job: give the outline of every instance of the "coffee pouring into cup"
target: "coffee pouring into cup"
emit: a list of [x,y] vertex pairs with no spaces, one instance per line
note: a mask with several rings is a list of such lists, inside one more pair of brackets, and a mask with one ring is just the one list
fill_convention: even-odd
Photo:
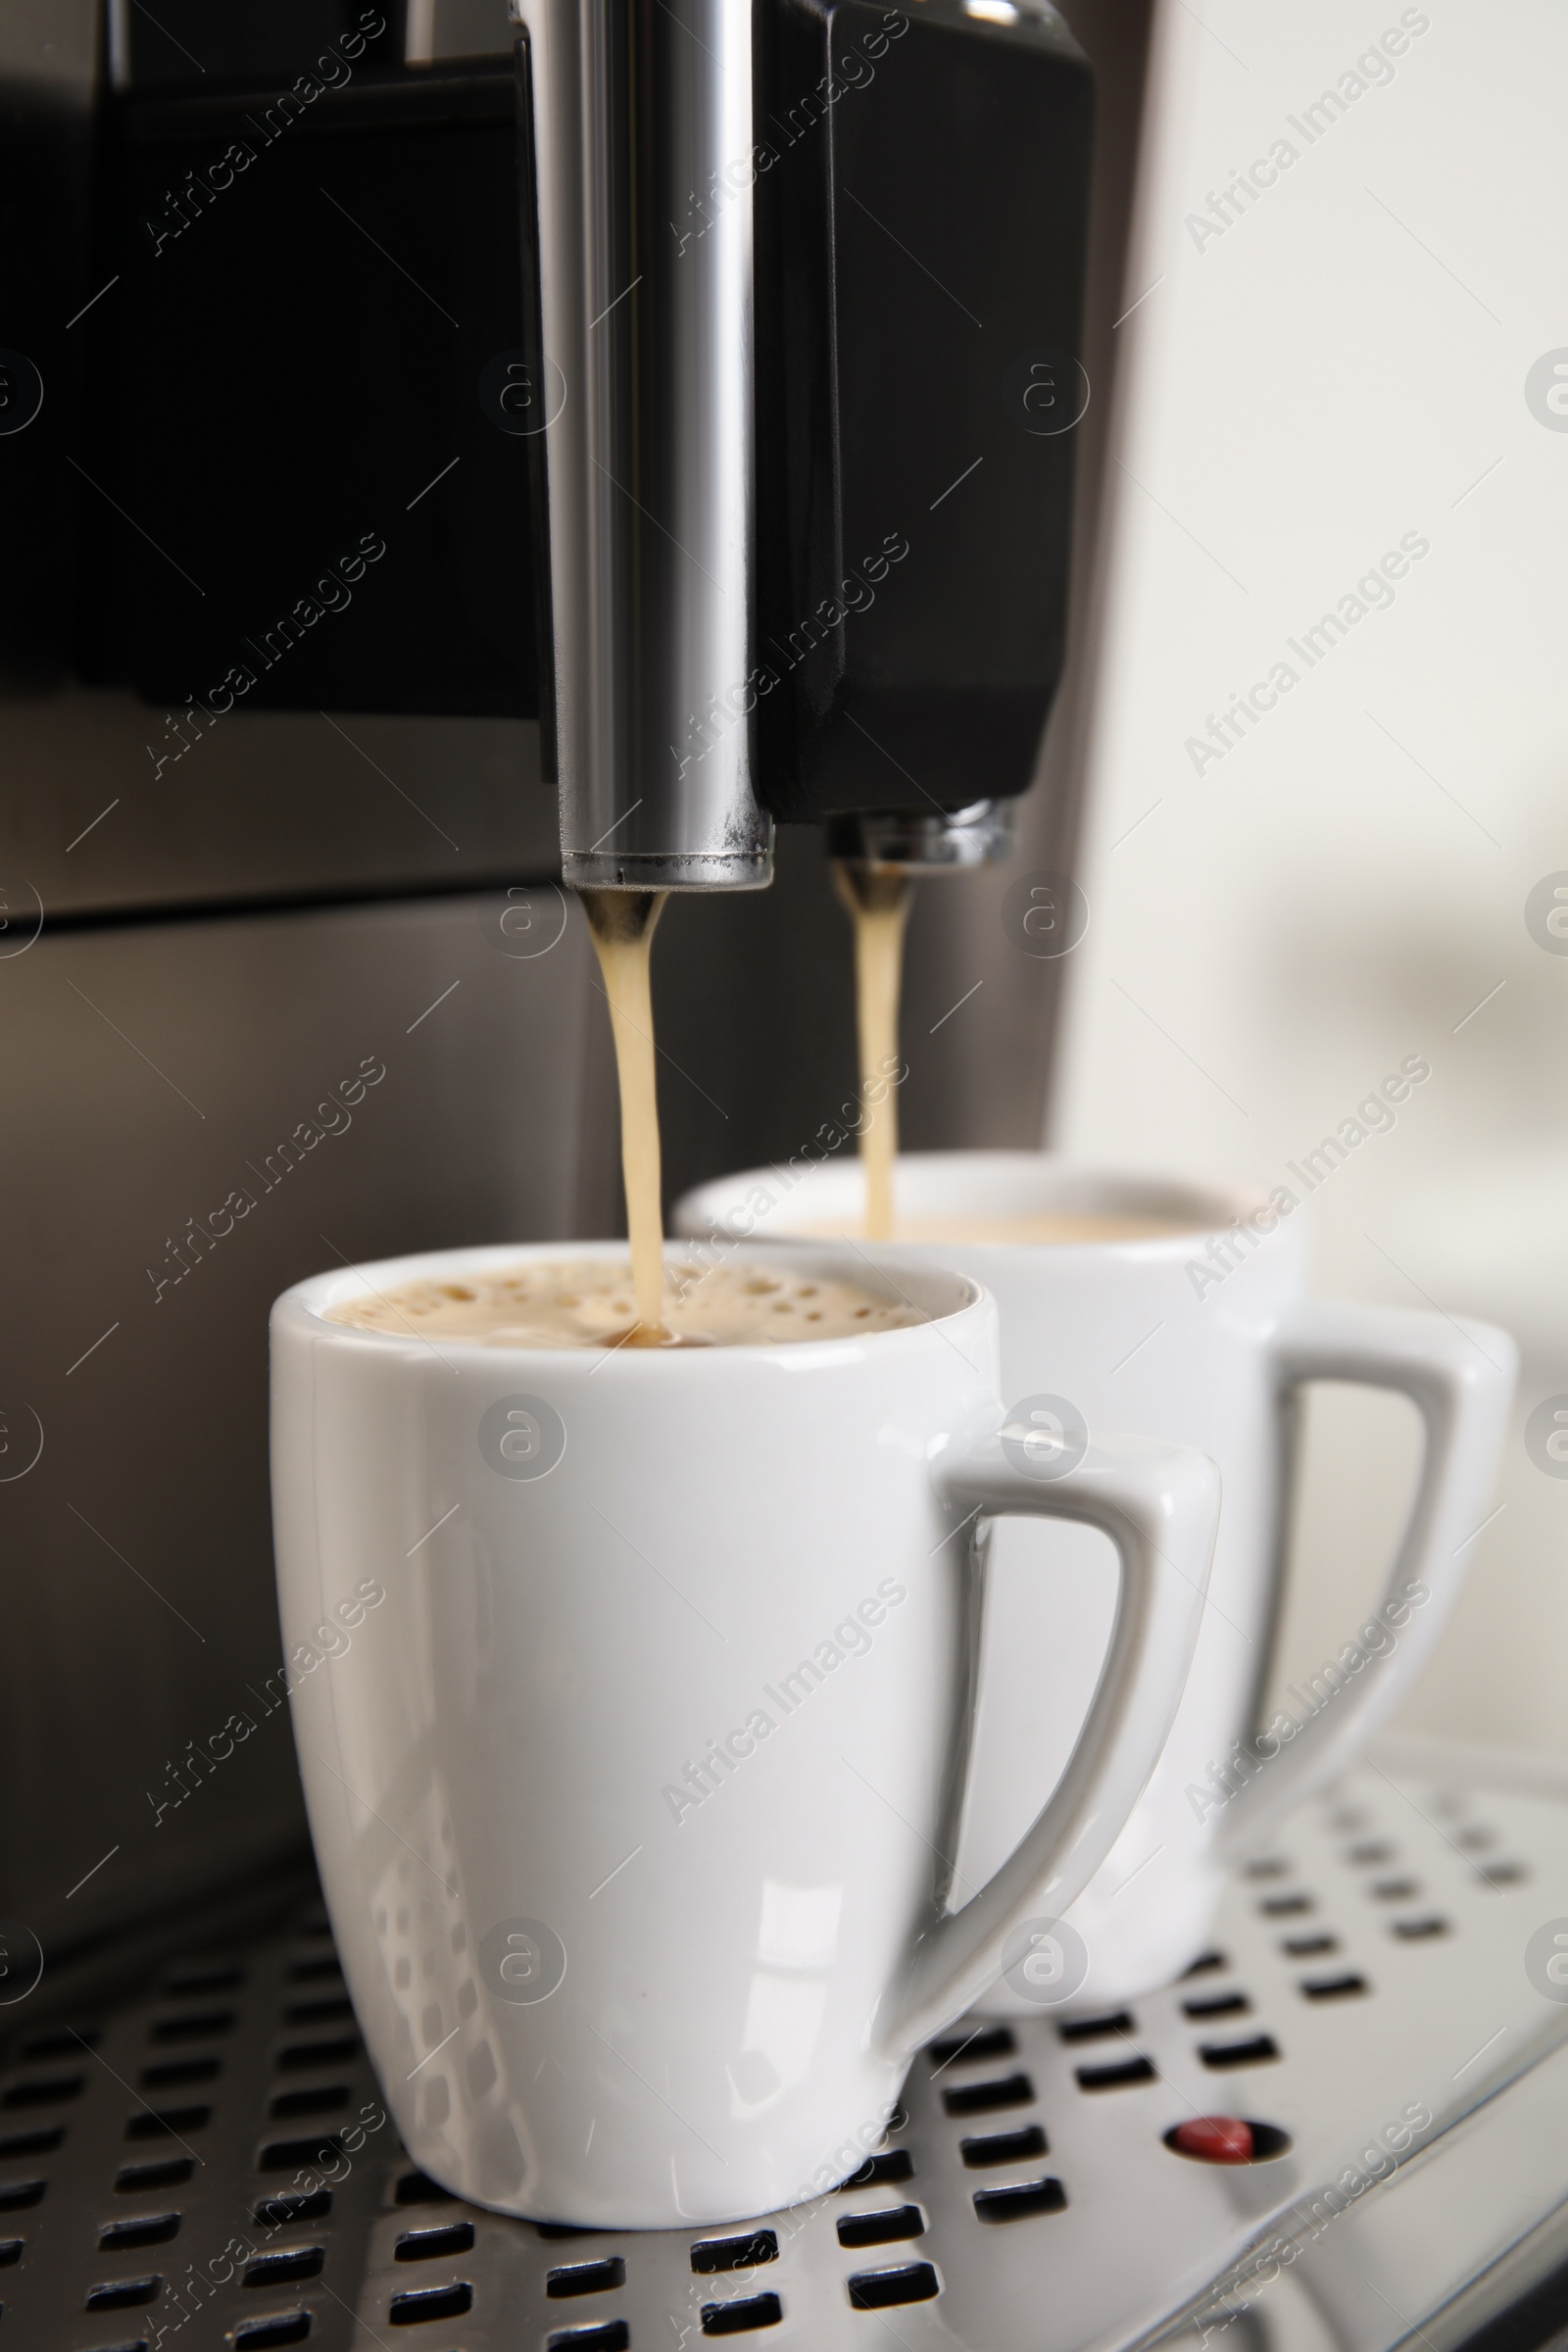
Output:
[[[927,17],[696,0],[678,15],[648,0],[514,0],[523,89],[531,381],[564,388],[529,448],[545,532],[545,774],[560,784],[563,879],[583,893],[615,1022],[631,1221],[644,1326],[658,1329],[658,1161],[651,1142],[654,1036],[647,962],[664,893],[758,890],[771,881],[774,821],[822,826],[861,929],[863,955],[909,877],[964,870],[1007,854],[1016,800],[1030,785],[1063,663],[1076,434],[1089,393],[1080,362],[1093,102],[1089,65],[1054,10],[1039,4]],[[921,257],[925,276],[889,268],[889,236]],[[897,990],[896,941],[887,941],[883,998]]]

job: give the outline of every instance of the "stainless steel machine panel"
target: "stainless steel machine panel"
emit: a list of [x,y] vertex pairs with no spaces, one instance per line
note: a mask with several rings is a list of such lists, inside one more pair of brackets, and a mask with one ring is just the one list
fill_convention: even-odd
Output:
[[533,722],[328,713],[167,711],[114,692],[76,692],[0,706],[0,956],[30,934],[46,907],[50,921],[85,913],[454,890],[550,875],[560,869],[555,794],[540,780],[538,728]]
[[319,1267],[429,1247],[580,1232],[581,1127],[594,996],[582,918],[548,885],[543,892],[59,933],[0,962],[1,1191],[11,1239],[0,1347],[0,1544],[7,1602],[7,1702],[0,1714],[0,1913],[24,1920],[52,1950],[247,1870],[304,1831],[287,1719],[265,1690],[280,1664],[267,1493],[267,1309],[281,1288]]

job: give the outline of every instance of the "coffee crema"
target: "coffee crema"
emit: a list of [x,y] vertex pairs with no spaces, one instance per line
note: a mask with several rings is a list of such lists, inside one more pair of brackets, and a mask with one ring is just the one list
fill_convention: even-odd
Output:
[[[899,1213],[890,1238],[906,1244],[1064,1246],[1195,1236],[1208,1229],[1188,1218],[1160,1218],[1146,1214],[1060,1211],[1007,1216],[957,1215],[932,1216]],[[828,1239],[842,1238],[859,1221],[819,1219],[771,1228],[792,1236]]]
[[[329,1310],[328,1321],[388,1336],[473,1342],[497,1348],[606,1348],[621,1346],[638,1330],[638,1301],[629,1263],[563,1260],[499,1267],[483,1273],[410,1283],[386,1294],[364,1294]],[[761,1345],[848,1338],[918,1325],[931,1319],[905,1299],[885,1300],[851,1281],[729,1264],[705,1269],[673,1262],[666,1267],[662,1310],[663,1346],[669,1348]]]

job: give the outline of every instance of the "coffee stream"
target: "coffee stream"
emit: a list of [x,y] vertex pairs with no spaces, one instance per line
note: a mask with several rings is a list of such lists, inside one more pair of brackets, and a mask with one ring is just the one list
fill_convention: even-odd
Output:
[[584,889],[581,894],[610,1003],[619,1083],[623,1175],[631,1260],[638,1320],[627,1345],[652,1346],[666,1342],[661,1155],[650,964],[652,941],[668,893]]
[[[656,1347],[671,1340],[664,1279],[661,1154],[651,980],[651,948],[668,893],[585,889],[580,893],[603,974],[614,1038],[620,1099],[623,1177],[637,1320],[626,1345]],[[898,1143],[896,1099],[889,1074],[897,1068],[902,960],[912,887],[905,874],[859,862],[834,860],[835,884],[854,921],[861,1116],[860,1143],[865,1184],[864,1233],[871,1240],[891,1239],[895,1228],[894,1181]]]
[[[628,1333],[615,1274],[570,1268],[569,1330],[545,1320],[549,1336],[534,1331],[514,1293],[531,1289],[528,1283],[503,1277],[502,1342],[511,1344],[653,1346],[726,1343],[764,1336],[756,1319],[767,1313],[766,1337],[798,1336],[775,1322],[796,1304],[787,1285],[760,1278],[732,1299],[722,1282],[698,1315],[683,1284],[674,1295],[665,1286],[654,1027],[650,981],[651,947],[667,893],[584,889],[583,901],[609,996],[618,1070],[624,1180],[636,1318]],[[913,886],[906,873],[860,861],[834,860],[834,884],[854,922],[865,1238],[928,1243],[1061,1246],[1160,1238],[1195,1230],[1191,1217],[1137,1210],[1034,1210],[1021,1213],[896,1216],[897,1106],[890,1074],[899,1067],[899,1018],[903,954]],[[840,1336],[840,1328],[883,1328],[885,1311],[864,1293],[825,1284],[802,1294],[800,1336]],[[456,1318],[452,1327],[491,1333],[497,1318],[490,1302],[471,1308],[467,1290],[422,1300],[416,1312]],[[804,1235],[842,1235],[840,1220],[788,1224],[781,1229]],[[356,1309],[347,1319],[374,1324],[374,1315]],[[533,1296],[527,1313],[539,1313],[542,1300]],[[764,1309],[757,1298],[777,1291]]]
[[864,1233],[869,1240],[892,1240],[895,1229],[895,1174],[898,1147],[897,1098],[889,1075],[898,1067],[899,1014],[905,934],[913,890],[907,875],[893,869],[835,859],[834,883],[854,922],[861,1113],[860,1148],[865,1187]]

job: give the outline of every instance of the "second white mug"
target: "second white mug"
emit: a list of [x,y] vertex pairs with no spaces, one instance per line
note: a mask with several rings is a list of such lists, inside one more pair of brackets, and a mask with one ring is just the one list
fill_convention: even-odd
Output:
[[[1220,1465],[1224,1494],[1207,1607],[1182,1704],[1154,1776],[1106,1860],[1065,1917],[1066,1934],[988,1996],[987,2008],[1022,2014],[1042,2004],[1088,2010],[1118,2005],[1177,1977],[1205,1945],[1228,1861],[1258,1847],[1297,1805],[1342,1771],[1405,1694],[1431,1654],[1462,1586],[1472,1538],[1490,1511],[1518,1352],[1501,1330],[1442,1315],[1314,1298],[1310,1291],[1306,1220],[1257,1197],[1079,1166],[1043,1152],[961,1152],[904,1155],[898,1164],[899,1258],[948,1265],[986,1285],[1001,1307],[1004,1397],[1049,1475],[1102,1427],[1129,1428],[1199,1447]],[[1340,1380],[1395,1390],[1413,1400],[1425,1424],[1425,1452],[1410,1520],[1376,1604],[1310,1686],[1259,1721],[1281,1597],[1292,1477],[1292,1407],[1302,1382]],[[1108,1630],[1111,1593],[1081,1530],[1002,1524],[991,1541],[981,1706],[959,1860],[972,1878],[995,1872],[1016,1843],[1094,1688]],[[859,1165],[849,1159],[734,1175],[688,1194],[675,1208],[676,1229],[722,1251],[736,1235],[858,1235],[864,1196]],[[886,1249],[853,1241],[864,1263],[881,1260]],[[1020,1238],[1054,1226],[1064,1240]]]

